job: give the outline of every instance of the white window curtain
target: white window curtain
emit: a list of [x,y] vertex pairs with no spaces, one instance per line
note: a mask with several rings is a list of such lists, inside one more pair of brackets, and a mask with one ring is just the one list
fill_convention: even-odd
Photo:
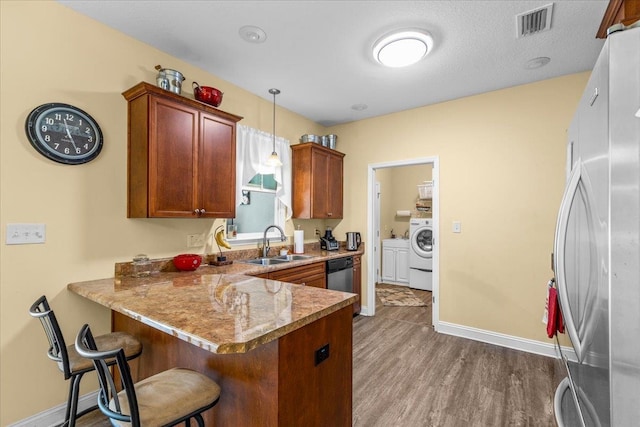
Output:
[[277,153],[283,165],[277,168],[266,166],[265,162],[273,150],[273,138],[272,134],[246,126],[238,124],[236,128],[237,137],[236,174],[236,207],[242,203],[242,186],[247,185],[256,174],[273,174],[278,186],[276,193],[276,197],[286,208],[285,220],[290,219],[292,215],[291,190],[291,157],[289,140],[276,136],[275,144]]

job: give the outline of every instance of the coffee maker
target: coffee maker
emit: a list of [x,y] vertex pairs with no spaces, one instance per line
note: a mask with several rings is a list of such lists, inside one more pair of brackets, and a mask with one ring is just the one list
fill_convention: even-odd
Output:
[[339,243],[332,234],[332,231],[330,227],[327,227],[326,231],[324,236],[320,238],[321,249],[329,251],[338,250],[339,248]]

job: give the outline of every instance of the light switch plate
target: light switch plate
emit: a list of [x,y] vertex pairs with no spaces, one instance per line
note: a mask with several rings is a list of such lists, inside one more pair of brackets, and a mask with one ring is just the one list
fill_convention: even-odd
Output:
[[461,222],[459,221],[454,221],[453,224],[452,231],[455,233],[461,233]]
[[45,243],[46,235],[45,224],[35,223],[15,223],[13,224],[7,224],[6,231],[6,245],[32,244],[40,244]]

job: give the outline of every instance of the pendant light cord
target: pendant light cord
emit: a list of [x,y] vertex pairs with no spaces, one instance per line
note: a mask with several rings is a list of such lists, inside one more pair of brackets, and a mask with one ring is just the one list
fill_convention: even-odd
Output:
[[276,130],[275,126],[276,106],[276,95],[280,93],[280,90],[273,88],[269,89],[269,93],[273,94],[273,150],[266,162],[267,165],[276,168],[281,167],[282,163],[277,154],[276,149]]
[[275,125],[276,115],[276,97],[280,92],[281,91],[275,88],[271,88],[273,89],[269,89],[269,93],[273,94],[273,151],[274,155],[276,153],[276,149],[275,145],[276,141],[276,129]]

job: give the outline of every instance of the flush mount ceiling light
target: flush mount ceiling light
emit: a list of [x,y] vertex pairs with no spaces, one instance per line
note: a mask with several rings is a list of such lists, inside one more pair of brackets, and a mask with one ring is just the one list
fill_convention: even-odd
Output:
[[525,69],[536,69],[542,67],[546,65],[550,62],[550,58],[548,57],[538,57],[530,60],[525,63]]
[[374,44],[373,51],[373,55],[376,61],[386,66],[396,68],[411,65],[419,61],[427,55],[433,49],[433,37],[426,31],[418,29],[403,29],[383,36]]
[[256,44],[263,43],[267,37],[265,32],[261,28],[254,26],[244,26],[239,29],[239,34],[243,40],[247,41],[247,42]]

